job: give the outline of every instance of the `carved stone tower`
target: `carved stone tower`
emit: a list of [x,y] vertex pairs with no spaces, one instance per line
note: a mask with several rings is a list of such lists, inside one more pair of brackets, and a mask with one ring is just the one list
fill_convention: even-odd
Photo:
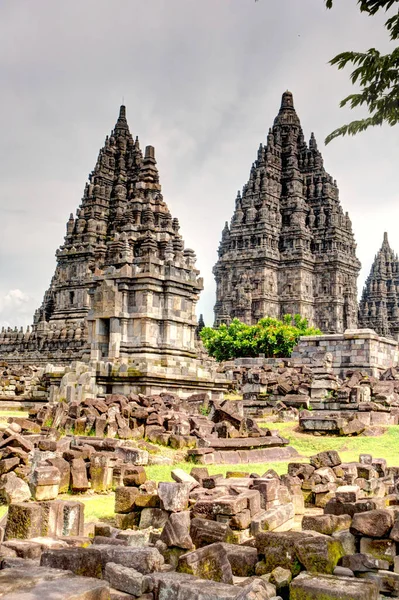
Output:
[[[195,267],[196,257],[193,250],[184,248],[184,242],[179,232],[179,220],[172,217],[162,195],[153,147],[148,145],[143,156],[138,139],[132,137],[126,119],[126,111],[123,105],[114,129],[101,150],[75,217],[71,214],[67,223],[65,241],[56,252],[57,262],[56,270],[41,306],[35,313],[33,327],[26,332],[4,331],[0,334],[0,357],[8,360],[39,363],[50,361],[61,364],[77,359],[126,359],[145,353],[157,354],[159,374],[162,359],[166,365],[168,356],[178,356],[181,363],[196,356],[196,326],[195,306],[203,284]],[[143,372],[148,362],[144,360]]]
[[268,134],[266,145],[260,144],[256,160],[251,167],[249,180],[235,200],[235,209],[230,225],[226,221],[219,249],[219,258],[214,268],[217,290],[215,310],[215,325],[230,321],[235,317],[250,324],[265,316],[281,317],[288,313],[299,313],[324,332],[339,332],[357,326],[357,278],[360,268],[349,214],[343,212],[336,183],[326,171],[313,133],[307,146],[294,106],[292,93],[286,91],[282,97],[281,108]]
[[378,334],[399,340],[399,262],[398,257],[391,248],[388,241],[387,233],[384,233],[383,245],[375,257],[370,273],[366,281],[359,306],[359,326],[374,329]]

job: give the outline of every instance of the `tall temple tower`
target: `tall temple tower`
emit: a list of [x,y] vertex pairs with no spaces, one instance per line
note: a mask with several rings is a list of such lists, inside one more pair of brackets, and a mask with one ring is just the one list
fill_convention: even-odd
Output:
[[[184,248],[178,219],[172,217],[162,195],[153,146],[147,146],[143,155],[137,138],[131,137],[123,105],[114,129],[101,150],[75,217],[72,213],[67,223],[65,240],[56,253],[57,263],[56,270],[41,306],[35,313],[33,327],[27,331],[3,331],[0,335],[0,357],[9,360],[38,363],[51,361],[62,365],[76,359],[111,360],[128,360],[138,355],[157,355],[158,373],[170,357],[181,362],[197,356],[195,306],[204,284],[195,267],[196,257],[193,250]],[[143,371],[149,362],[145,357]]]
[[359,306],[359,327],[374,329],[378,334],[393,338],[399,341],[399,262],[398,257],[391,248],[388,241],[387,233],[385,231],[382,245],[375,258],[369,275],[366,281]]
[[336,183],[326,171],[313,133],[307,146],[291,94],[288,90],[282,97],[281,108],[268,134],[266,145],[260,144],[256,160],[251,167],[249,179],[242,192],[238,192],[230,227],[226,221],[219,249],[219,258],[214,268],[217,290],[215,310],[215,326],[236,317],[250,325],[265,316],[281,317],[288,313],[298,313],[326,333],[340,332],[357,326],[357,279],[360,268],[350,218],[342,209]]

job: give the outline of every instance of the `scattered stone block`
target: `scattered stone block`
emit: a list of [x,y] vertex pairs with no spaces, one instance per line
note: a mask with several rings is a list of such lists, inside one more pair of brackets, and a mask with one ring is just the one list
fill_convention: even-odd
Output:
[[162,529],[165,525],[169,517],[168,512],[162,509],[158,508],[144,508],[141,512],[139,526],[140,529],[145,529],[149,527],[152,527],[156,529]]
[[363,537],[360,540],[360,552],[365,554],[369,554],[373,557],[380,560],[387,561],[391,565],[393,565],[396,552],[396,545],[394,541],[389,539],[379,539]]
[[378,559],[368,554],[360,553],[355,553],[355,554],[343,556],[341,561],[342,567],[347,568],[356,573],[371,571],[382,569],[385,570],[389,569],[389,562],[387,561]]
[[113,588],[132,595],[133,596],[138,597],[142,595],[144,591],[143,578],[144,580],[143,574],[132,568],[127,567],[114,563],[107,563],[105,567],[104,577],[110,584]]
[[394,521],[392,512],[385,510],[371,510],[367,512],[358,513],[353,515],[352,524],[350,530],[354,535],[364,536],[369,537],[382,538],[389,535],[391,529]]
[[189,494],[191,487],[191,483],[183,483],[161,482],[158,486],[158,492],[162,507],[165,510],[173,512],[178,512],[186,510],[188,508]]
[[337,577],[332,575],[327,575],[302,573],[293,580],[290,586],[290,600],[319,600],[324,597],[327,600],[378,600],[379,595],[377,583],[368,581],[366,586],[364,581],[360,581],[354,578]]
[[352,518],[348,515],[328,515],[305,515],[302,520],[302,529],[315,531],[322,534],[328,535],[332,535],[335,531],[348,530],[351,524]]
[[305,537],[301,542],[296,544],[296,550],[299,560],[304,567],[306,571],[311,572],[331,574],[344,554],[344,551],[340,541],[334,538],[320,534],[315,534]]
[[39,504],[30,503],[14,503],[9,506],[7,522],[5,532],[5,539],[26,539],[38,537],[42,535],[42,510]]
[[28,484],[17,476],[13,471],[0,476],[0,497],[6,504],[19,503],[29,500],[31,496],[31,492]]
[[227,557],[227,553],[223,544],[215,543],[185,554],[179,558],[177,571],[180,572],[194,575],[203,579],[207,579],[223,583],[233,584],[233,575],[231,566]]
[[190,531],[190,535],[194,545],[197,549],[213,543],[223,542],[225,538],[227,530],[227,524],[223,523],[219,523],[214,521],[200,518],[194,518],[191,520]]
[[193,543],[190,534],[190,524],[191,520],[189,511],[184,511],[171,514],[163,529],[160,539],[169,547],[171,546],[189,550],[193,548]]
[[115,512],[120,513],[129,513],[134,510],[135,504],[135,499],[139,492],[138,488],[134,487],[127,487],[124,486],[116,488],[115,493]]

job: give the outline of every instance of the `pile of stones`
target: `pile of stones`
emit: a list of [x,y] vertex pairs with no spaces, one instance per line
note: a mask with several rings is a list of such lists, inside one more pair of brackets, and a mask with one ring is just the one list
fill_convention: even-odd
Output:
[[121,484],[124,475],[131,465],[148,464],[149,455],[148,451],[127,446],[124,440],[98,440],[91,438],[84,439],[65,437],[55,440],[39,433],[26,435],[20,434],[24,419],[17,419],[22,423],[12,422],[0,437],[0,502],[7,504],[33,499],[42,501],[55,499],[60,493],[83,493],[89,491],[100,493],[107,492]]
[[209,416],[198,414],[176,396],[166,394],[159,396],[133,396],[111,395],[101,399],[86,399],[81,402],[48,404],[39,409],[32,409],[28,418],[12,417],[0,437],[0,496],[7,504],[32,498],[36,500],[50,500],[65,492],[82,493],[90,489],[94,492],[106,492],[120,485],[130,466],[147,464],[151,462],[173,462],[169,457],[159,457],[149,452],[158,451],[160,444],[185,451],[183,455],[195,462],[207,464],[216,462],[239,463],[261,462],[289,458],[297,455],[296,451],[287,445],[289,441],[267,429],[260,429],[254,420],[238,413],[236,403],[211,404]]
[[[31,366],[11,366],[6,363],[0,363],[0,399],[3,405],[13,406],[13,401],[21,402],[25,400],[31,402],[40,402],[47,399],[47,393],[42,380],[44,369],[39,367]],[[5,400],[11,401],[8,404]]]
[[395,467],[388,467],[385,459],[375,458],[367,454],[360,454],[358,462],[343,463],[337,451],[326,451],[311,457],[309,463],[299,462],[288,463],[288,476],[291,482],[296,481],[300,485],[306,505],[322,508],[328,513],[339,510],[342,490],[345,496],[347,486],[356,487],[356,497],[359,502],[359,506],[380,508],[398,503],[399,483],[399,469]]
[[[399,495],[397,491],[399,468],[386,468],[383,462],[366,455],[360,457],[359,463],[343,464],[335,451],[317,454],[299,471],[298,463],[289,466],[289,474],[281,477],[270,470],[262,476],[245,473],[210,476],[205,467],[194,467],[190,474],[178,469],[172,472],[173,482],[154,483],[146,480],[145,469],[138,467],[124,478],[124,485],[117,488],[115,497],[116,527],[103,523],[94,525],[93,537],[84,536],[81,502],[30,502],[11,505],[0,549],[0,595],[5,600],[51,598],[55,600],[127,599],[154,600],[321,600],[376,600],[387,597],[399,597]],[[335,474],[337,487],[323,509],[305,509],[304,502],[314,501],[304,483],[316,485],[317,477],[326,476],[329,470]],[[379,489],[361,485],[360,478],[367,482],[379,480],[385,488],[385,494]],[[354,466],[358,476],[353,480]]]
[[364,432],[372,433],[369,428],[399,424],[399,370],[389,367],[378,379],[362,371],[348,371],[344,381],[333,373],[329,363],[311,368],[285,359],[273,365],[264,361],[255,366],[229,366],[230,374],[235,386],[243,395],[245,413],[282,421],[298,419],[302,431],[341,435],[358,435]]

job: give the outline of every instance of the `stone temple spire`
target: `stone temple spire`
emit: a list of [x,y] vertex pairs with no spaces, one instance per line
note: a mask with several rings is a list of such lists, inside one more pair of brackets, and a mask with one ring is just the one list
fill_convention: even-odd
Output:
[[[194,307],[203,284],[195,267],[195,252],[184,248],[184,241],[179,231],[178,220],[173,218],[163,197],[153,146],[147,146],[143,157],[138,138],[134,138],[130,132],[126,116],[126,108],[122,105],[114,128],[106,138],[84,189],[80,205],[67,221],[64,242],[56,252],[57,264],[55,272],[41,305],[34,315],[34,327],[30,341],[32,351],[37,350],[32,341],[38,335],[50,361],[55,352],[60,360],[88,357],[90,353],[89,342],[94,320],[99,329],[106,329],[105,321],[110,318],[111,301],[102,307],[100,299],[109,297],[109,287],[116,286],[118,301],[113,307],[114,333],[123,327],[123,339],[129,349],[145,337],[136,336],[134,344],[127,341],[127,309],[132,306],[133,318],[146,312],[146,346],[156,343],[158,348],[163,344],[178,353],[183,345],[186,352],[193,355],[196,323]],[[168,315],[168,326],[162,330],[164,315],[170,305],[179,305],[180,324],[172,324],[174,315]],[[153,286],[151,296],[157,304],[150,319],[146,291],[149,280]],[[89,314],[93,304],[92,295],[101,314]],[[124,272],[123,293],[118,289],[120,272]],[[92,292],[94,283],[102,280],[99,293]],[[141,312],[135,307],[141,296],[144,298]],[[123,312],[125,321],[119,323],[118,311]],[[131,331],[140,330],[141,325],[135,324]],[[161,291],[157,298],[154,289]],[[98,347],[96,356],[102,356]],[[179,297],[173,300],[175,292]]]
[[366,281],[359,306],[359,326],[373,329],[379,334],[399,340],[399,264],[398,257],[391,248],[388,239],[387,233],[385,231],[382,245],[376,256],[372,265],[370,273]]
[[118,119],[114,129],[115,132],[121,131],[126,130],[124,131],[129,131],[129,129],[126,117],[126,107],[123,105],[121,105]]
[[313,133],[307,146],[295,107],[292,92],[286,91],[282,96],[280,109],[264,142],[257,149],[256,159],[250,169],[249,179],[236,199],[230,227],[224,228],[219,249],[219,259],[214,268],[217,290],[215,309],[215,325],[226,322],[236,317],[250,324],[265,316],[279,317],[288,313],[298,313],[325,332],[341,332],[347,328],[355,328],[357,324],[357,294],[356,281],[360,267],[350,219],[341,206],[336,182],[326,171]]
[[295,110],[294,105],[293,94],[287,90],[282,96],[281,104],[279,112],[274,122],[274,126],[290,125],[294,125],[300,127],[300,121],[298,116]]

